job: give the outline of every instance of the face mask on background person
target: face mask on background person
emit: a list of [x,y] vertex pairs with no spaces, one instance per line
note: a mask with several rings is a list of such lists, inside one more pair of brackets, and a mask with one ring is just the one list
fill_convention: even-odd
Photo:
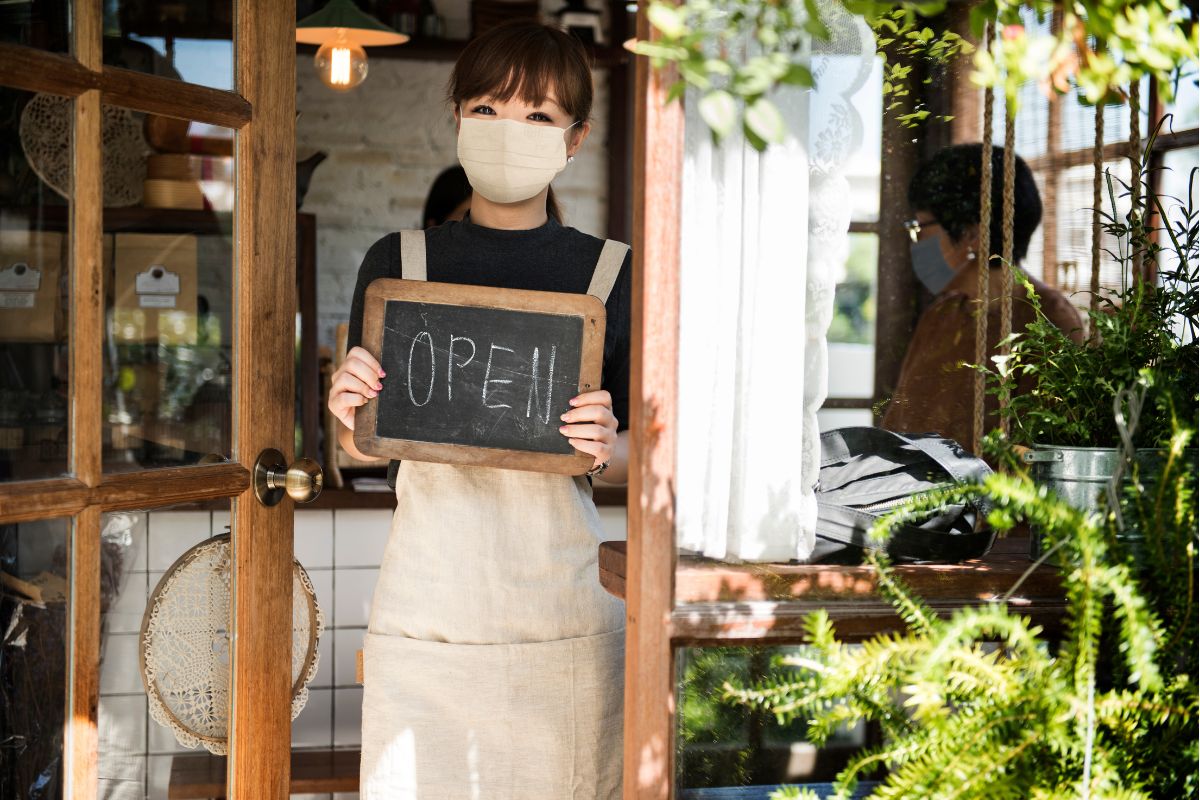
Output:
[[567,164],[566,133],[575,123],[567,128],[530,124],[514,120],[461,118],[457,146],[457,153],[471,186],[489,201],[505,204],[527,200],[542,191]]
[[933,236],[914,243],[910,245],[913,270],[921,283],[932,293],[936,295],[941,292],[954,276],[956,271],[948,264],[943,255],[939,237]]

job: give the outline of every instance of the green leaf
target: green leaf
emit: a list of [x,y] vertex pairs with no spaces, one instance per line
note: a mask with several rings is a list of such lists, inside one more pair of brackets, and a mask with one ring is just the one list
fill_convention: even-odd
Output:
[[778,143],[783,141],[787,132],[786,124],[781,114],[775,105],[764,97],[760,97],[749,106],[746,111],[746,125],[754,134],[765,142]]
[[718,141],[727,137],[733,130],[737,122],[738,113],[737,102],[731,94],[723,90],[714,90],[705,94],[698,103],[698,110],[702,118],[714,134]]
[[812,87],[815,83],[814,78],[809,68],[801,64],[796,63],[792,63],[780,81],[786,84],[807,87]]
[[683,9],[672,5],[656,2],[651,4],[647,10],[647,17],[651,24],[666,36],[672,38],[677,38],[685,35],[688,31]]

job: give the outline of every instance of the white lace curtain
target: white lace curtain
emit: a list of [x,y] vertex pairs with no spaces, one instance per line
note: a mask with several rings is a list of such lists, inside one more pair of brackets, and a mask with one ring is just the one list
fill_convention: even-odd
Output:
[[783,561],[808,558],[814,548],[816,515],[814,490],[819,464],[819,432],[816,413],[826,397],[827,361],[825,334],[833,314],[834,287],[847,255],[851,191],[841,169],[861,139],[861,121],[849,99],[869,75],[875,45],[868,27],[837,4],[823,0],[820,14],[834,34],[829,42],[814,41],[809,58],[817,89],[787,89],[774,98],[792,132],[786,142],[759,153],[734,136],[717,148],[695,109],[697,98],[688,96],[683,184],[677,510],[678,546],[729,561]]

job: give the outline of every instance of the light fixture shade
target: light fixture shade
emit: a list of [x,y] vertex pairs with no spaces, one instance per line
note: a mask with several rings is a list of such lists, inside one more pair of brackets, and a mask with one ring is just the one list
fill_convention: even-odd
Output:
[[345,40],[364,47],[394,45],[409,41],[409,37],[394,30],[359,9],[352,0],[331,0],[322,9],[297,22],[296,41],[300,43],[320,45],[333,41],[341,35]]

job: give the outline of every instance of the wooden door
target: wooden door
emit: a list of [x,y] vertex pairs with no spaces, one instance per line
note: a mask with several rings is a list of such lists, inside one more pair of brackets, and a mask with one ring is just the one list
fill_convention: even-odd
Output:
[[[233,550],[230,731],[227,797],[280,799],[288,795],[291,679],[292,503],[266,507],[256,500],[251,481],[256,459],[266,447],[292,454],[294,437],[295,233],[294,138],[295,0],[163,4],[120,0],[34,0],[0,19],[0,96],[4,106],[0,192],[0,252],[0,490],[0,528],[41,521],[63,533],[65,675],[60,770],[62,796],[78,800],[97,796],[98,722],[103,515],[123,510],[230,502]],[[121,273],[148,243],[169,253],[152,257],[184,284],[171,295],[125,297]],[[229,168],[227,196],[215,201],[203,181],[163,180],[165,170],[192,164]],[[188,280],[215,282],[205,266],[214,249],[228,264],[214,292],[228,313],[221,317]],[[189,48],[213,39],[227,42],[227,64],[188,60]],[[226,89],[187,82],[191,68],[229,74]],[[137,131],[150,139],[156,153],[139,152]],[[139,186],[142,164],[154,166]],[[0,725],[11,725],[9,706]]]

